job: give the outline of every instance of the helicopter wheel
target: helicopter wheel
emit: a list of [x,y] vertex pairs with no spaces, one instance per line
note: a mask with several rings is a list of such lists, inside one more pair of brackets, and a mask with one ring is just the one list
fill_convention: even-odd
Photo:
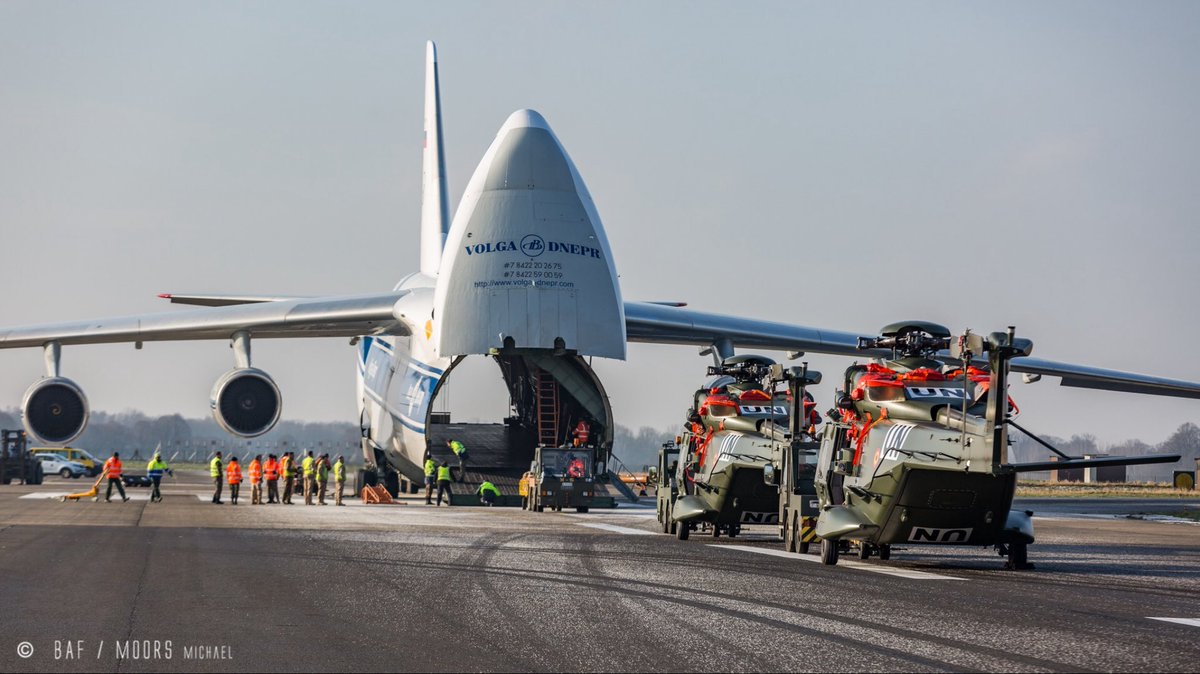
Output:
[[667,510],[667,519],[669,523],[669,533],[673,535],[677,533],[678,523],[672,520],[673,514],[673,503],[668,503]]
[[719,538],[721,534],[721,525],[714,523],[712,526],[712,530],[711,535],[713,539]]
[[661,524],[660,529],[662,533],[670,533],[670,514],[668,505],[664,504],[659,515]]
[[691,527],[691,522],[687,521],[676,522],[676,535],[678,539],[682,541],[688,539]]
[[823,565],[836,565],[839,557],[839,542],[834,540],[826,539],[822,539],[821,544],[821,561]]
[[1031,570],[1035,566],[1027,561],[1027,545],[1023,543],[1013,543],[1008,546],[1008,560],[1005,565],[1005,569],[1016,570]]
[[890,544],[884,544],[879,546],[878,551],[879,557],[881,561],[886,561],[890,559]]
[[861,542],[858,551],[858,556],[860,560],[868,560],[871,556],[871,552],[872,552],[870,544],[865,542]]
[[729,538],[735,538],[740,532],[740,526],[736,525],[731,525],[728,531]]
[[790,553],[797,551],[797,542],[796,521],[794,516],[785,527],[783,536],[785,545],[785,551]]

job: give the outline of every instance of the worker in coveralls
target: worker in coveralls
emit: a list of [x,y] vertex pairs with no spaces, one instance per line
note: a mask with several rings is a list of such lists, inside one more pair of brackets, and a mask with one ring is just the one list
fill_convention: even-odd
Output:
[[281,462],[281,469],[284,480],[284,490],[282,498],[282,503],[287,504],[292,504],[292,497],[296,475],[296,464],[293,452],[290,451],[285,453]]
[[147,466],[147,475],[152,480],[151,502],[162,502],[162,497],[160,487],[160,483],[163,476],[164,472],[168,472],[173,473],[162,460],[160,452],[156,452]]
[[345,484],[346,475],[344,458],[339,456],[333,467],[334,478],[336,489],[335,504],[339,506],[343,506],[343,495]]
[[252,505],[257,505],[262,504],[262,483],[263,473],[261,455],[256,455],[249,465],[248,471],[251,487]]
[[447,446],[451,448],[458,460],[458,468],[459,470],[458,481],[463,482],[465,478],[465,468],[468,455],[465,445],[457,440],[446,440]]
[[478,491],[481,503],[488,506],[494,506],[496,498],[500,496],[500,491],[489,481],[484,481],[481,485]]
[[242,472],[236,456],[231,456],[225,471],[227,480],[230,487],[231,504],[236,506],[242,478]]
[[452,477],[450,468],[447,461],[443,461],[438,468],[437,475],[438,480],[437,501],[437,506],[441,505],[443,494],[446,495],[447,506],[449,506],[451,493],[450,489]]
[[278,487],[278,479],[280,475],[280,466],[275,454],[269,454],[268,458],[263,467],[265,482],[267,486],[268,503],[275,503],[279,500]]
[[424,464],[424,469],[426,496],[426,505],[433,504],[432,498],[436,480],[437,465],[430,455],[426,454],[426,458]]
[[224,474],[222,456],[221,452],[217,451],[214,457],[210,462],[210,475],[214,483],[214,494],[212,499],[212,503],[217,504],[222,504],[221,498],[223,486],[223,478]]
[[301,470],[304,483],[304,487],[305,505],[313,505],[313,493],[315,486],[314,472],[313,471],[315,460],[312,450],[309,450],[301,463]]
[[119,453],[114,452],[112,456],[107,460],[103,466],[103,471],[107,474],[108,484],[105,501],[110,502],[113,488],[115,484],[124,502],[130,501],[124,492],[122,477],[122,464],[119,458]]

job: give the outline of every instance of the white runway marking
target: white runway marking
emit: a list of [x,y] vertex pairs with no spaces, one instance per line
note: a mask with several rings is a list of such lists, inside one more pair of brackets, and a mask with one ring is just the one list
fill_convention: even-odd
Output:
[[[843,566],[881,574],[919,580],[965,580],[960,578],[933,573],[915,570],[873,565],[858,561],[839,559],[838,566]],[[820,558],[814,555],[790,553],[780,550],[737,545],[725,545],[709,544],[710,546],[725,549],[731,549],[810,562],[820,563]]]
[[1196,627],[1200,627],[1200,619],[1192,618],[1182,618],[1160,617],[1148,617],[1148,619],[1174,623]]
[[576,523],[580,526],[598,529],[628,535],[654,535],[654,532],[608,524],[600,523]]

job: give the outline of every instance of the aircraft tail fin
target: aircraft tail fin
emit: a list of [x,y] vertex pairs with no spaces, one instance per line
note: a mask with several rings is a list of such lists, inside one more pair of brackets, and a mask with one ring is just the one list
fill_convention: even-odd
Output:
[[439,82],[436,49],[434,42],[428,41],[426,47],[426,65],[421,219],[420,270],[425,275],[434,276],[438,274],[446,236],[449,228],[448,207],[448,192],[446,184]]

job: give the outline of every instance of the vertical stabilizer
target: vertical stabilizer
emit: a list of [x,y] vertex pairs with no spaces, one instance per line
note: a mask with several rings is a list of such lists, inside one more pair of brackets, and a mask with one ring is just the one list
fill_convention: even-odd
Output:
[[426,64],[422,192],[420,272],[432,277],[438,274],[446,236],[449,228],[447,188],[446,184],[439,83],[436,50],[436,45],[431,41],[427,41]]

